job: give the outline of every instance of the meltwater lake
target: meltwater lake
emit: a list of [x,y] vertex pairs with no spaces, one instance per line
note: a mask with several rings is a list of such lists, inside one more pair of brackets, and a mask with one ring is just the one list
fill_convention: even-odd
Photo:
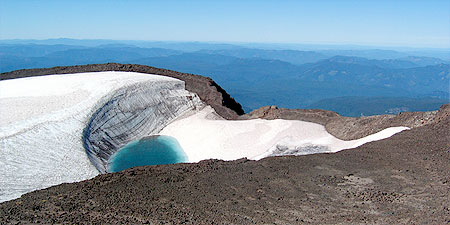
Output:
[[108,165],[108,172],[118,172],[132,167],[150,165],[172,164],[177,163],[187,162],[188,160],[187,156],[176,139],[172,137],[163,135],[156,135],[154,136],[150,136],[140,140],[131,142],[123,147],[110,158]]

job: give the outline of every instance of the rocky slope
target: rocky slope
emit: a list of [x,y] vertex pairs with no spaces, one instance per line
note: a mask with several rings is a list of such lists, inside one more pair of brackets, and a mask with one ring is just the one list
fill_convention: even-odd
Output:
[[450,223],[450,164],[450,137],[447,132],[450,128],[450,105],[445,105],[436,115],[435,122],[400,133],[388,139],[370,143],[355,149],[346,150],[333,154],[320,154],[292,157],[274,157],[256,161],[240,160],[227,162],[211,160],[193,164],[185,164],[139,167],[117,173],[101,175],[93,179],[77,183],[64,184],[27,194],[18,199],[0,204],[0,223],[108,223],[231,224],[262,224],[266,223],[287,224],[356,224],[367,223],[390,224],[441,224]]

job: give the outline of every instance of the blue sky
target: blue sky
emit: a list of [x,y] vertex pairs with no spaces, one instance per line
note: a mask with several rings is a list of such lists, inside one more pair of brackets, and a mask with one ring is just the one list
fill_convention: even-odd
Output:
[[207,1],[179,1],[173,0],[157,1],[131,0],[127,1],[101,0],[94,1],[42,0],[0,0],[0,39],[37,39],[60,38],[132,40],[187,41],[240,42],[294,43],[319,44],[350,44],[388,46],[424,47],[450,48],[450,0],[348,0],[274,1],[236,1],[232,0],[224,1],[211,0]]

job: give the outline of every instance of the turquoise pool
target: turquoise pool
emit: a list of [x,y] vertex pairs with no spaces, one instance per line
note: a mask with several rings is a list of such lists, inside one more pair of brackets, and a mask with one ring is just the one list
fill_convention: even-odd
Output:
[[123,147],[110,158],[108,164],[108,172],[118,172],[132,167],[150,165],[171,164],[185,162],[188,160],[186,155],[176,139],[170,136],[158,135],[150,136],[140,140],[131,142]]

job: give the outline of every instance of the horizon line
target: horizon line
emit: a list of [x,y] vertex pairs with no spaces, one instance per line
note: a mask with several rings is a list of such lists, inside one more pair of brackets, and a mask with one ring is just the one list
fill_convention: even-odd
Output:
[[450,51],[450,46],[446,47],[426,46],[420,46],[402,45],[390,44],[350,43],[323,43],[311,42],[264,42],[234,41],[207,41],[185,40],[160,40],[138,39],[118,39],[96,38],[72,38],[60,37],[58,38],[46,38],[42,39],[28,38],[10,38],[6,39],[0,38],[0,42],[5,41],[39,41],[62,40],[67,40],[90,41],[114,41],[118,42],[122,41],[125,42],[129,41],[134,42],[150,42],[183,43],[196,43],[219,44],[232,44],[230,45],[249,44],[284,45],[294,45],[317,46],[324,46],[322,47],[330,46],[339,47],[341,46],[358,47],[383,48],[393,49],[394,48],[408,49],[437,50]]

